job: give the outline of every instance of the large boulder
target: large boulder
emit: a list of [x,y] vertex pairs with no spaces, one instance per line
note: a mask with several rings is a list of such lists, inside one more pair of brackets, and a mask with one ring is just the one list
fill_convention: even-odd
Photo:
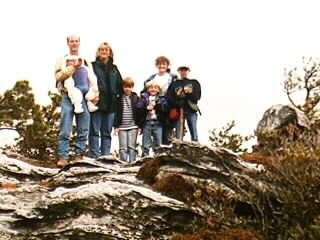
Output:
[[276,151],[280,153],[290,144],[294,142],[302,142],[311,146],[315,145],[317,141],[318,141],[316,135],[311,127],[311,123],[304,113],[294,107],[290,105],[284,105],[278,104],[272,106],[264,112],[262,119],[258,123],[257,128],[256,126],[257,145],[253,146],[253,151],[261,151],[274,152]]
[[278,129],[288,126],[289,124],[293,124],[297,126],[309,129],[310,127],[310,123],[308,119],[304,114],[304,113],[290,105],[284,105],[278,104],[272,106],[264,112],[262,119],[259,122],[256,129],[258,131],[262,131],[262,132],[275,130]]

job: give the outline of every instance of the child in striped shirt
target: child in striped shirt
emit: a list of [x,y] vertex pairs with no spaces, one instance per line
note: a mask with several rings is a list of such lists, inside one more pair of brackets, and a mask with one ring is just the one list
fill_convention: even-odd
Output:
[[128,162],[132,162],[136,160],[136,146],[137,136],[140,131],[140,124],[137,118],[136,110],[136,106],[138,101],[137,93],[133,92],[134,82],[132,78],[128,77],[123,80],[122,84],[123,88],[122,94],[119,106],[117,110],[116,118],[115,123],[115,131],[119,138],[119,150],[120,160]]

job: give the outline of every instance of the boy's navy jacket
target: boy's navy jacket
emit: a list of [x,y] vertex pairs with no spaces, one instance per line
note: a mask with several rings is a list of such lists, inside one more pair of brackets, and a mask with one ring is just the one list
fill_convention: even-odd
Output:
[[[189,79],[179,80],[172,82],[168,89],[167,94],[167,98],[171,109],[172,108],[179,108],[183,107],[185,111],[192,111],[194,112],[199,111],[197,104],[201,97],[201,86],[199,82],[197,80],[193,79]],[[184,91],[184,87],[188,87],[192,88],[192,93],[190,94],[185,94]],[[181,90],[183,94],[179,96],[176,93]]]
[[[136,124],[139,128],[143,128],[142,127],[143,122],[138,115],[137,110],[137,104],[139,99],[138,95],[134,92],[132,92],[130,98],[132,109],[133,117]],[[123,107],[122,102],[120,97],[120,102],[118,105],[117,112],[116,110],[116,115],[114,123],[114,127],[117,128],[119,127],[122,121]]]
[[[163,96],[156,96],[156,101],[155,112],[157,116],[158,119],[162,125],[166,125],[167,123],[168,103],[165,97]],[[145,92],[141,94],[141,95],[136,106],[139,120],[143,123],[141,124],[144,125],[146,121],[147,115],[148,112],[147,107],[149,104],[149,93]]]

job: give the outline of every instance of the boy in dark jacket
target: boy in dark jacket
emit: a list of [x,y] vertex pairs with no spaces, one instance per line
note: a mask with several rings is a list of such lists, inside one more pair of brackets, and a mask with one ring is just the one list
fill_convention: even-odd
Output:
[[155,81],[151,81],[146,84],[147,92],[142,93],[137,105],[137,110],[139,114],[139,118],[143,121],[143,135],[142,139],[143,145],[143,156],[148,156],[151,146],[155,151],[155,148],[160,146],[162,143],[162,137],[163,125],[166,120],[167,112],[167,101],[165,97],[159,95],[160,91],[160,85]]
[[[190,133],[192,142],[193,141],[199,142],[198,141],[197,124],[198,110],[200,113],[197,103],[201,96],[201,85],[197,80],[187,78],[190,71],[190,68],[186,66],[182,66],[177,69],[181,77],[177,81],[173,82],[169,87],[167,94],[168,101],[173,108],[183,109],[184,117],[187,121],[187,123]],[[176,120],[176,132],[177,138],[180,138],[180,134],[184,134],[180,132],[180,124],[181,124],[180,120]]]
[[117,112],[115,122],[115,132],[119,137],[119,150],[120,160],[125,161],[132,162],[136,160],[136,146],[137,136],[140,131],[141,126],[138,120],[136,110],[136,106],[138,102],[138,98],[137,93],[133,92],[134,82],[131,78],[127,77],[122,82],[123,92],[120,98],[120,103]]

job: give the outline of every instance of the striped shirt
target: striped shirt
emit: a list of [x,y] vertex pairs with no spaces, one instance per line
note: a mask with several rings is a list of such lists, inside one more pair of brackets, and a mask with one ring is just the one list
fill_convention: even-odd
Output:
[[121,122],[119,128],[121,130],[126,130],[131,129],[138,128],[138,127],[135,123],[133,116],[133,113],[131,103],[130,96],[122,95],[121,99],[122,109],[122,117]]

